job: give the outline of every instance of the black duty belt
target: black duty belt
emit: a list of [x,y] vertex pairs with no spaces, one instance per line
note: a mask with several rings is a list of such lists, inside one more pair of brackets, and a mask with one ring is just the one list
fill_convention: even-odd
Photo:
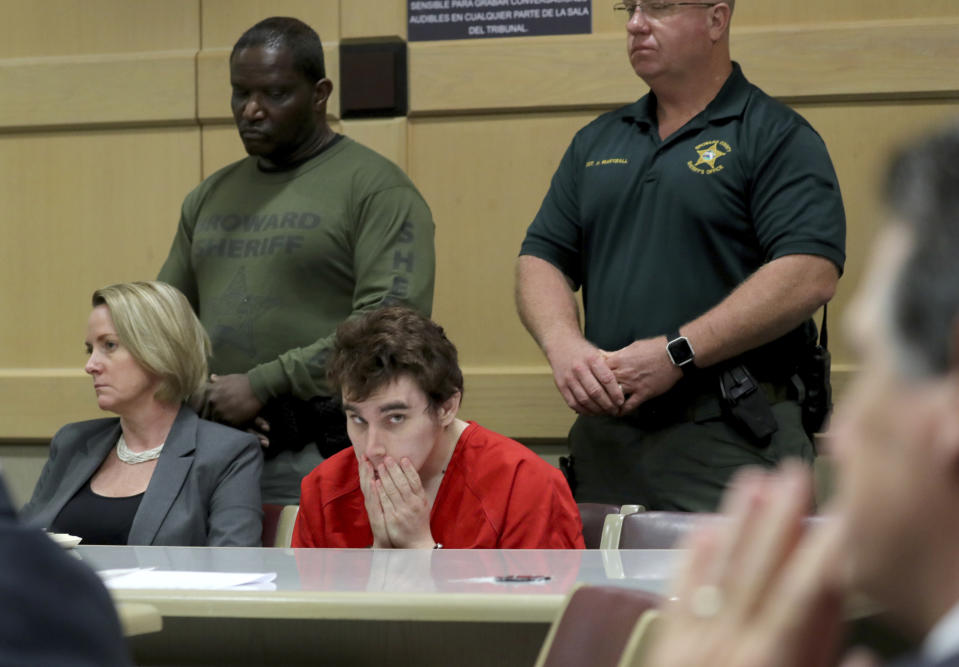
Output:
[[[718,375],[708,373],[692,382],[682,379],[667,393],[649,400],[642,404],[633,412],[622,418],[646,430],[654,430],[678,423],[701,422],[721,418],[723,414],[722,400],[720,396]],[[791,385],[785,380],[781,382],[757,381],[758,387],[765,395],[771,405],[791,398]]]
[[264,457],[269,459],[286,450],[301,451],[307,444],[315,443],[323,456],[328,457],[350,445],[346,431],[344,414],[338,403],[331,398],[319,396],[306,400],[300,399],[290,396],[284,396],[270,399],[258,415],[270,424],[269,434],[270,446],[264,449]]

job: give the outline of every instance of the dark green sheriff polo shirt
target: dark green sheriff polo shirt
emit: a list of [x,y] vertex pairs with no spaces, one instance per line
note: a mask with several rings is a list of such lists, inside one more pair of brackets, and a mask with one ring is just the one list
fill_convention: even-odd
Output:
[[[844,261],[845,217],[836,176],[822,139],[802,117],[749,83],[736,63],[733,72],[709,107],[665,141],[659,139],[652,92],[636,102],[601,116],[578,132],[560,163],[544,201],[523,242],[521,253],[550,261],[583,290],[587,338],[602,349],[616,350],[638,339],[662,335],[708,311],[766,262],[792,253],[825,256],[842,269]],[[749,354],[749,362],[756,374],[771,375],[778,362],[795,359],[796,347],[816,334],[811,320],[783,338]]]

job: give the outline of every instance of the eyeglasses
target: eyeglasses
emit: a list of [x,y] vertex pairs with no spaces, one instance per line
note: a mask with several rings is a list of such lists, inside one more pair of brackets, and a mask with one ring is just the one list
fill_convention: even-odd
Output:
[[717,2],[667,2],[642,1],[638,2],[621,2],[614,5],[613,10],[625,12],[627,22],[634,16],[637,10],[641,11],[647,18],[658,19],[668,16],[674,13],[681,7],[711,7],[721,3]]

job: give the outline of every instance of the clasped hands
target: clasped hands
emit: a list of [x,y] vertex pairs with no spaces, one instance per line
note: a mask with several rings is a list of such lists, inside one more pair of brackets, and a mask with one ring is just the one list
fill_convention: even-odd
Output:
[[619,416],[630,413],[645,401],[668,391],[682,376],[682,371],[671,362],[666,353],[666,338],[660,337],[638,340],[627,346],[612,352],[600,350],[583,338],[573,339],[551,351],[548,356],[556,384],[568,406],[577,413],[584,415],[604,415]]
[[376,467],[364,454],[358,462],[361,489],[374,538],[373,548],[433,548],[435,544],[429,525],[430,520],[431,504],[417,471],[407,457],[398,462],[388,455]]
[[268,433],[270,429],[268,422],[258,415],[264,404],[254,394],[249,378],[246,374],[235,374],[221,375],[211,374],[205,397],[203,415],[211,417],[217,421],[241,428],[253,419],[253,427],[246,430],[256,436],[261,446],[265,448],[269,446]]

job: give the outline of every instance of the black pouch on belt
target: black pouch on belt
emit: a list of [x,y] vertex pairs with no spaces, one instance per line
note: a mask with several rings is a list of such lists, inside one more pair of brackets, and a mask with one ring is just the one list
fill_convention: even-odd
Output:
[[819,342],[810,347],[797,366],[796,374],[792,378],[793,384],[798,387],[798,397],[802,410],[802,422],[807,435],[815,443],[815,434],[822,430],[833,407],[830,376],[831,362],[830,353],[828,349],[827,306],[824,306]]
[[275,398],[271,398],[258,415],[262,417],[271,425],[268,435],[271,445],[264,450],[264,457],[269,460],[285,450],[300,451],[309,443],[315,442],[321,454],[327,458],[350,445],[345,426],[345,415],[337,402],[328,397],[317,396],[305,401],[288,395]]
[[565,478],[570,489],[570,492],[575,494],[576,488],[576,481],[573,456],[567,457],[559,457],[559,468]]
[[721,372],[719,377],[720,391],[724,416],[727,422],[748,437],[756,446],[763,447],[768,445],[772,436],[779,428],[768,401],[759,385],[745,366],[739,365]]

